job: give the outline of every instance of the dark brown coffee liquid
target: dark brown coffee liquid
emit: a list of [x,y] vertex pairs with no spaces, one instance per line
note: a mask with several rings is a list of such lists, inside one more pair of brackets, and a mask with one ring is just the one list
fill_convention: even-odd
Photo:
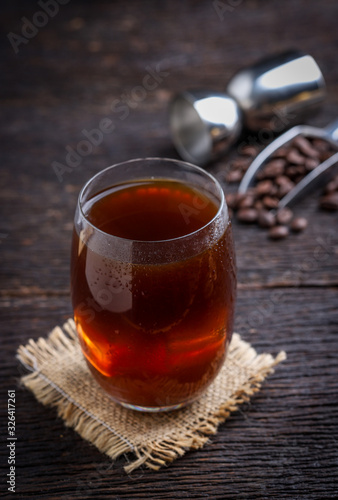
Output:
[[101,230],[111,235],[133,240],[151,241],[166,240],[180,237],[198,230],[209,222],[217,214],[217,208],[215,204],[201,193],[183,184],[173,181],[148,181],[117,188],[101,197],[91,206],[87,214],[88,220]]
[[[229,225],[217,241],[211,241],[208,249],[190,258],[171,263],[142,265],[115,260],[113,248],[111,255],[100,255],[81,243],[78,234],[74,230],[72,268],[72,296],[75,318],[82,347],[93,374],[111,395],[119,401],[147,408],[181,404],[202,392],[221,367],[232,332],[235,292],[235,273],[231,229]],[[218,208],[214,202],[198,191],[176,181],[148,181],[118,187],[100,194],[85,208],[87,219],[96,227],[108,234],[131,240],[154,241],[173,239],[192,233],[205,226],[216,215]]]

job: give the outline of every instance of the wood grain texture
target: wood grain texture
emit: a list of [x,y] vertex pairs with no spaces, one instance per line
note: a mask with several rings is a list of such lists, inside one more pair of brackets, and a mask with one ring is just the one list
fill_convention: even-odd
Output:
[[[7,433],[7,390],[16,387],[17,463],[17,492],[8,498],[62,500],[95,498],[102,499],[263,499],[318,500],[338,497],[338,249],[338,215],[319,211],[315,194],[298,205],[296,211],[312,220],[305,232],[278,243],[267,240],[264,230],[234,223],[239,285],[235,329],[260,352],[286,350],[288,357],[253,398],[229,419],[203,450],[188,452],[184,457],[156,473],[143,468],[128,476],[123,472],[124,456],[113,463],[62,423],[54,411],[39,404],[30,393],[17,385],[23,370],[15,359],[17,345],[44,335],[71,315],[69,292],[69,253],[73,213],[80,188],[89,177],[108,165],[135,157],[154,156],[178,157],[171,144],[166,110],[171,93],[191,87],[208,88],[222,91],[233,72],[267,54],[297,47],[315,56],[327,80],[328,98],[320,113],[310,123],[324,126],[338,115],[337,17],[338,7],[336,0],[238,1],[222,0],[226,9],[221,21],[212,1],[152,2],[124,2],[71,0],[15,53],[6,35],[10,32],[21,34],[23,16],[31,20],[39,8],[36,1],[4,1],[1,18],[1,155],[0,181],[1,191],[0,247],[1,367],[0,394],[1,410],[1,492],[6,498],[7,451],[4,444]],[[111,119],[115,128],[70,172],[65,172],[60,182],[52,166],[54,161],[65,163],[66,147],[75,148],[84,137],[83,130],[96,129],[103,119]],[[236,147],[229,155],[208,167],[221,181]],[[142,92],[144,77],[152,72],[158,75],[158,85],[152,91]]]

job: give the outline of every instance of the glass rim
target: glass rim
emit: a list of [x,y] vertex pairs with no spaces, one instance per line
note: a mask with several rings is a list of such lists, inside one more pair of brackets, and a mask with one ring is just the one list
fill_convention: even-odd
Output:
[[[164,244],[183,240],[187,238],[195,236],[200,233],[212,224],[221,214],[224,208],[226,209],[226,226],[229,222],[229,217],[223,189],[218,179],[204,169],[189,162],[177,159],[164,157],[146,157],[142,158],[136,158],[113,164],[99,171],[86,182],[80,191],[77,201],[77,206],[81,216],[92,229],[98,232],[103,236],[110,239],[118,240],[122,242],[137,243],[145,245],[148,244]],[[154,162],[159,161],[173,163],[177,163],[184,165],[209,178],[209,180],[218,188],[220,195],[220,201],[218,209],[215,215],[204,225],[198,229],[178,237],[158,240],[142,240],[126,238],[110,234],[100,229],[88,219],[83,210],[83,198],[85,190],[92,184],[94,180],[116,167],[143,161]],[[154,177],[154,179],[161,179],[161,177]]]

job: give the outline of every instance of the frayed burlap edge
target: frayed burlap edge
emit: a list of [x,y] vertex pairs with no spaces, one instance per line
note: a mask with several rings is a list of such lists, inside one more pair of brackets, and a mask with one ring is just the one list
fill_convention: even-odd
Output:
[[150,469],[157,470],[179,457],[184,455],[187,450],[202,448],[209,439],[210,435],[216,434],[220,424],[225,422],[232,412],[236,411],[239,405],[248,401],[252,395],[259,391],[263,382],[268,375],[274,372],[274,367],[286,358],[285,351],[280,352],[274,359],[272,355],[266,353],[258,355],[254,349],[237,334],[233,335],[228,354],[235,363],[248,367],[255,372],[225,403],[220,405],[219,410],[212,415],[207,415],[183,436],[173,436],[169,439],[147,443],[146,447],[137,448],[126,438],[81,406],[52,381],[41,372],[39,367],[52,356],[59,355],[75,348],[78,344],[77,336],[74,322],[71,318],[62,327],[55,327],[46,339],[41,337],[36,341],[30,339],[27,345],[18,347],[17,357],[20,361],[31,373],[21,377],[21,383],[33,393],[38,401],[47,406],[56,407],[58,415],[63,419],[66,426],[71,427],[85,439],[92,443],[102,452],[114,459],[127,452],[133,452],[137,459],[123,467],[128,474],[144,464]]

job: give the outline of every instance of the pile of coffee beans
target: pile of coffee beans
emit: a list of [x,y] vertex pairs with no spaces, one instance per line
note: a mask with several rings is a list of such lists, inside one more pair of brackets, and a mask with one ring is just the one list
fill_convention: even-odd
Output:
[[[280,148],[269,158],[262,169],[257,172],[255,186],[249,189],[246,194],[230,193],[226,195],[226,200],[231,213],[235,212],[238,220],[243,223],[255,223],[268,230],[269,237],[275,240],[282,239],[288,236],[290,231],[297,232],[303,231],[307,227],[308,221],[303,217],[294,217],[293,213],[289,208],[277,209],[279,201],[306,175],[324,161],[335,153],[331,145],[323,139],[309,139],[303,136],[297,136],[286,146]],[[241,155],[231,163],[231,166],[225,177],[227,183],[239,183],[255,157],[259,151],[257,147],[247,146],[241,150]],[[338,175],[327,184],[324,194],[319,203],[321,208],[329,210],[338,210]]]

